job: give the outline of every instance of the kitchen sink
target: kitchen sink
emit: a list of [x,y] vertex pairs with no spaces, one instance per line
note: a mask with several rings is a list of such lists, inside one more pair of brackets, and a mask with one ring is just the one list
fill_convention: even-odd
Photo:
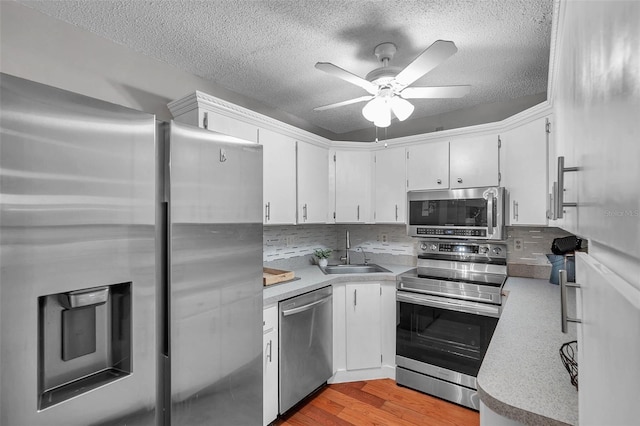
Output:
[[329,265],[325,267],[319,267],[324,274],[362,274],[384,272],[392,272],[376,264],[340,264],[338,265]]

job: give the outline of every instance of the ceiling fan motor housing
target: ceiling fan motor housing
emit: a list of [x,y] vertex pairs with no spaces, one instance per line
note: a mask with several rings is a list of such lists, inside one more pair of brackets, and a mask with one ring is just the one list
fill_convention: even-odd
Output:
[[396,45],[390,42],[386,42],[378,45],[374,48],[374,53],[380,62],[391,61],[393,57],[397,51]]
[[389,84],[401,70],[401,67],[385,66],[373,70],[366,75],[365,79],[381,86],[384,86]]

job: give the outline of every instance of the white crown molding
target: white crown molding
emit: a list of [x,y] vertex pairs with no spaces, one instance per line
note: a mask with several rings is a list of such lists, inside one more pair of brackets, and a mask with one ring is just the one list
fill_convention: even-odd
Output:
[[205,108],[225,116],[267,129],[272,130],[278,133],[289,136],[297,140],[325,147],[329,146],[331,142],[327,139],[309,132],[256,112],[200,91],[195,92],[168,103],[168,107],[173,117],[177,117],[198,108]]
[[372,149],[377,150],[385,149],[384,143],[387,143],[388,147],[393,147],[410,146],[427,142],[437,142],[443,140],[448,140],[453,138],[469,136],[479,136],[489,134],[499,134],[518,126],[539,118],[552,114],[552,109],[547,100],[519,113],[497,122],[488,123],[472,126],[404,137],[381,141]]
[[550,48],[548,77],[547,100],[550,106],[553,106],[555,94],[555,82],[557,78],[559,59],[558,57],[560,50],[565,19],[566,0],[554,0],[550,44]]
[[547,100],[501,121],[454,129],[384,140],[377,142],[332,141],[253,111],[199,91],[167,104],[173,116],[177,117],[198,108],[204,108],[241,121],[277,132],[291,137],[297,140],[320,146],[340,149],[367,150],[375,151],[384,149],[388,147],[403,147],[467,136],[479,136],[489,134],[498,135],[503,132],[536,119],[552,114],[552,104]]

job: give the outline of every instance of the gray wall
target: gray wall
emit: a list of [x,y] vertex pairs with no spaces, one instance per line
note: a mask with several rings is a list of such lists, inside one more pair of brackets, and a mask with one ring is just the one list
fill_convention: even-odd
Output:
[[290,115],[247,98],[211,82],[180,70],[172,65],[154,59],[98,36],[75,26],[53,18],[15,2],[2,0],[0,4],[0,71],[9,74],[157,115],[158,120],[168,121],[172,118],[166,103],[198,90],[220,98],[322,136],[323,130]]

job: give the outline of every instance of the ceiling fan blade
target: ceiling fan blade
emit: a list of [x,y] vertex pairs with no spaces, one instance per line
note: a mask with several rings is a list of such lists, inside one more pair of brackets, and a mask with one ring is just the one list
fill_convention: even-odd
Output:
[[445,86],[423,87],[408,87],[400,92],[400,97],[407,99],[430,98],[461,98],[470,92],[470,85],[460,85],[458,86]]
[[373,95],[377,94],[378,90],[378,86],[370,82],[335,65],[331,63],[319,62],[314,65],[318,69],[333,75],[346,81],[363,88],[368,92]]
[[319,107],[314,108],[314,111],[322,111],[338,107],[366,101],[373,99],[375,97],[372,95],[366,95],[368,96],[364,96],[357,98],[340,102]]
[[396,82],[404,86],[408,86],[427,73],[458,51],[455,45],[452,41],[437,40],[401,71],[395,78]]

